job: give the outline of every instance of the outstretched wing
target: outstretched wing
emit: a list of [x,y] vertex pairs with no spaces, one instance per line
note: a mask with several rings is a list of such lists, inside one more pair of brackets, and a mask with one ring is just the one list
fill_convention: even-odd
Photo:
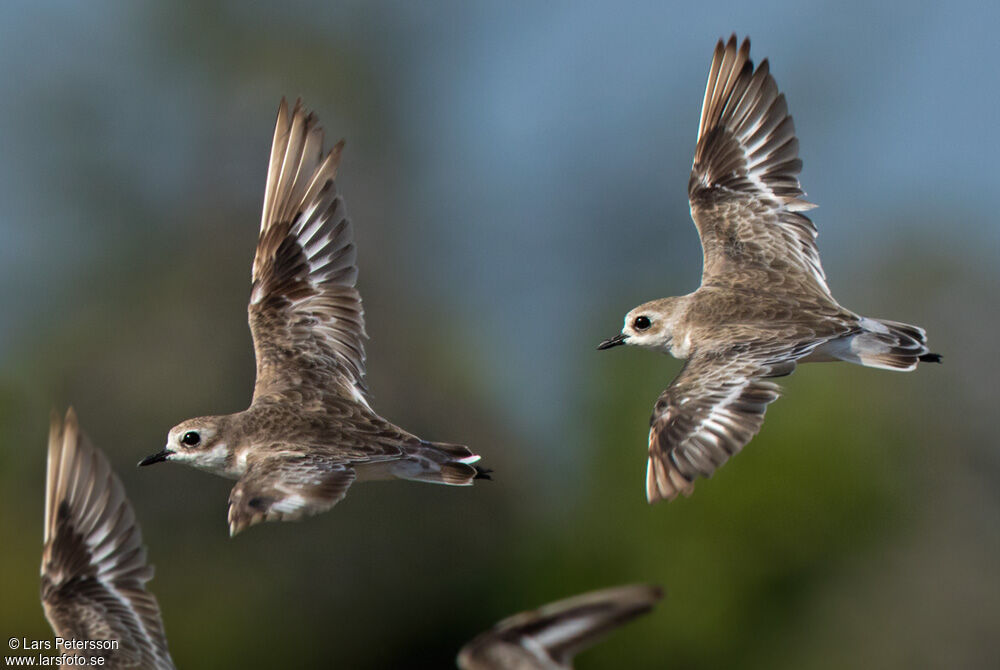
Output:
[[553,670],[572,667],[572,656],[596,642],[612,630],[637,617],[650,611],[663,594],[661,587],[649,585],[630,585],[591,592],[546,605],[537,610],[518,614],[504,620],[472,640],[459,652],[458,665],[464,670],[497,670],[511,668],[526,670]]
[[332,391],[367,404],[364,383],[364,325],[361,298],[355,286],[357,276],[356,255],[351,225],[334,182],[343,142],[322,156],[323,134],[313,114],[307,114],[298,101],[289,119],[286,101],[281,100],[270,159],[259,239],[253,266],[253,285],[248,313],[258,363],[254,399],[273,394],[282,395],[293,390],[299,400],[307,400]]
[[44,545],[41,573],[41,595],[46,615],[56,635],[66,638],[119,641],[119,649],[94,654],[106,653],[106,667],[173,668],[156,598],[143,587],[153,575],[153,569],[147,563],[140,530],[120,480],[113,473],[105,457],[80,432],[75,412],[70,408],[63,423],[53,414],[50,427],[45,510]]
[[788,114],[786,102],[769,71],[767,59],[754,71],[748,38],[738,49],[735,34],[726,43],[718,42],[709,74],[689,188],[690,211],[700,235],[704,254],[702,285],[752,285],[776,290],[815,291],[830,297],[815,240],[817,229],[802,212],[815,206],[805,200],[797,176],[802,168],[792,117]]
[[740,451],[762,427],[766,407],[780,396],[780,386],[763,379],[791,374],[795,367],[795,361],[803,352],[776,351],[768,353],[754,350],[760,357],[748,361],[745,352],[693,354],[677,377],[658,399],[652,415],[649,436],[649,459],[647,469],[647,499],[651,503],[664,499],[671,500],[679,493],[691,495],[696,477],[709,477],[733,455]]
[[280,452],[252,460],[246,472],[235,485],[230,494],[228,518],[232,537],[251,525],[266,521],[292,521],[328,510],[343,498],[356,477],[354,469],[346,463],[331,462],[329,458],[303,452]]

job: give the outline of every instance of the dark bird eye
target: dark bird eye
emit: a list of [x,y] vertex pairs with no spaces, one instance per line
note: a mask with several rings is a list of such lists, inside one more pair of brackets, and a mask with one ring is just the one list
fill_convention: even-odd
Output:
[[636,330],[645,330],[650,327],[651,323],[648,317],[644,316],[639,316],[634,320],[633,325]]
[[181,439],[182,444],[191,447],[196,446],[200,443],[201,439],[199,433],[195,431],[189,431],[184,434]]

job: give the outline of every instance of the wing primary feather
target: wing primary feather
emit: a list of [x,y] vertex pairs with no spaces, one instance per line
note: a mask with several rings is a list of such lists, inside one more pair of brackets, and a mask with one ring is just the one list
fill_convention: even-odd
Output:
[[280,107],[275,135],[265,196],[264,219],[253,264],[253,284],[248,314],[257,360],[257,378],[253,399],[291,392],[301,401],[333,393],[349,398],[365,397],[364,311],[357,288],[357,251],[353,241],[352,226],[334,182],[345,142],[339,141],[323,156],[323,134],[314,115],[306,112],[299,100],[289,117],[284,102]]
[[696,477],[709,477],[734,454],[739,452],[760,429],[767,405],[778,398],[779,386],[760,379],[771,370],[764,362],[696,353],[687,362],[679,375],[663,393],[654,408],[649,437],[649,461],[647,469],[647,497],[650,503],[663,499],[673,499],[678,493],[691,494]]
[[664,595],[660,586],[636,584],[594,591],[551,603],[532,611],[523,612],[503,620],[465,645],[458,655],[458,666],[464,670],[500,670],[506,668],[517,668],[521,670],[552,670],[572,667],[572,659],[579,652],[595,643],[616,628],[650,611]]
[[[766,59],[755,69],[749,54],[749,40],[744,40],[737,51],[735,34],[725,45],[718,42],[710,69],[689,187],[691,213],[701,238],[704,254],[702,284],[731,284],[743,281],[787,291],[787,285],[807,290],[832,301],[815,243],[816,229],[810,220],[800,213],[815,206],[807,201],[797,177],[802,168],[794,125],[784,96],[777,87]],[[802,281],[787,283],[789,275],[798,277]]]
[[163,670],[174,667],[170,657],[156,599],[143,586],[153,575],[153,569],[147,563],[140,530],[122,485],[102,453],[92,446],[80,430],[75,412],[70,408],[62,422],[54,412],[51,417],[47,466],[44,545],[41,568],[41,593],[45,614],[57,635],[68,638],[95,640],[118,640],[121,646],[106,659],[111,667],[136,666]]

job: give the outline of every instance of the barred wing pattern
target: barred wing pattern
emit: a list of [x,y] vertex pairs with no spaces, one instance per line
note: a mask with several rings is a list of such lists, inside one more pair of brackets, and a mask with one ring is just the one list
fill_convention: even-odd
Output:
[[831,299],[815,242],[817,233],[814,224],[802,212],[815,206],[805,200],[797,176],[802,167],[792,117],[788,114],[786,101],[769,72],[767,59],[754,71],[748,38],[738,49],[735,35],[726,43],[718,42],[709,74],[689,188],[690,210],[703,245],[704,259],[702,285],[748,285],[779,290],[787,286],[815,291]]
[[525,612],[509,617],[470,641],[459,653],[457,665],[464,670],[559,670],[571,668],[573,657],[616,628],[650,611],[663,595],[661,587],[649,585],[630,585],[591,592],[552,603],[533,611]]
[[654,408],[649,435],[649,457],[647,469],[647,499],[651,503],[664,499],[672,501],[679,493],[692,494],[696,477],[709,477],[733,455],[739,452],[761,428],[767,406],[780,396],[780,386],[763,378],[790,374],[795,368],[794,358],[775,356],[766,360],[745,358],[727,354],[695,354],[687,362],[678,376],[661,395]]
[[120,649],[85,653],[96,656],[105,654],[105,667],[117,668],[134,667],[165,669],[173,668],[156,598],[143,586],[153,575],[153,569],[147,563],[140,530],[120,480],[115,476],[103,454],[92,446],[79,429],[75,412],[70,408],[63,423],[53,414],[50,428],[45,513],[44,546],[41,570],[41,594],[46,617],[59,637],[92,640],[118,640]]
[[230,492],[228,517],[231,537],[249,527],[264,521],[290,521],[328,510],[345,497],[357,474],[348,464],[332,462],[327,458],[303,451],[280,452],[252,458],[247,471]]
[[342,140],[322,157],[323,134],[312,114],[306,114],[299,101],[289,117],[286,101],[281,100],[270,159],[259,239],[253,266],[253,286],[248,311],[257,362],[257,375],[253,401],[270,395],[287,396],[291,393],[300,403],[319,402],[322,395],[331,391],[368,405],[365,384],[364,322],[361,298],[355,286],[357,271],[352,227],[334,182],[343,144]]

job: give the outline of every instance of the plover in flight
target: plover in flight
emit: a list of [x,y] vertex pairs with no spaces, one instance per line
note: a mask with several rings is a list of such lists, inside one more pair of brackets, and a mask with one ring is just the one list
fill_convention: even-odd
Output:
[[687,360],[682,370],[654,405],[648,442],[647,497],[650,502],[692,494],[695,477],[708,477],[759,432],[767,405],[777,399],[780,387],[767,379],[791,374],[799,361],[843,361],[890,370],[914,370],[921,361],[939,362],[941,356],[929,352],[923,328],[896,322],[863,317],[839,305],[828,289],[815,242],[816,228],[802,212],[812,208],[796,179],[801,167],[792,118],[765,61],[754,70],[748,38],[738,47],[735,35],[725,44],[720,40],[715,49],[704,100],[693,167],[688,187],[691,214],[699,233],[704,253],[702,284],[693,294],[650,301],[628,312],[621,334],[601,343],[599,350],[623,344],[642,346]]
[[458,666],[464,670],[560,670],[572,668],[573,657],[582,650],[591,646],[612,630],[651,610],[662,597],[662,589],[656,586],[642,585],[631,585],[591,592],[546,605],[534,611],[520,613],[500,622],[465,645],[458,655]]
[[297,103],[290,117],[285,100],[280,103],[270,158],[259,237],[253,267],[248,317],[256,354],[256,382],[250,408],[235,414],[189,419],[170,429],[165,449],[140,461],[139,466],[173,460],[238,480],[230,495],[228,516],[231,535],[264,520],[291,520],[328,510],[345,496],[353,481],[396,478],[452,485],[468,485],[489,473],[472,465],[481,459],[465,446],[422,440],[384,419],[372,410],[365,385],[364,323],[361,298],[355,286],[357,271],[351,224],[334,182],[344,142],[322,154],[323,134],[315,118]]
[[46,616],[58,637],[76,641],[85,648],[56,649],[61,654],[104,659],[101,665],[112,668],[173,668],[156,599],[143,585],[153,577],[153,568],[147,564],[140,529],[123,487],[103,454],[91,445],[80,431],[75,413],[71,407],[63,423],[53,412],[49,436],[43,556],[41,568],[41,596]]

